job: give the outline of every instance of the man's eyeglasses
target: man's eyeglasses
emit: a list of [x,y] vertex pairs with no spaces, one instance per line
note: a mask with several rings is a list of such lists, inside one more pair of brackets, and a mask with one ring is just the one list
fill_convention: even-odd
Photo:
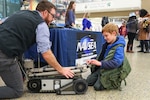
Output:
[[51,13],[51,12],[47,10],[50,15],[54,18],[55,18],[55,15]]

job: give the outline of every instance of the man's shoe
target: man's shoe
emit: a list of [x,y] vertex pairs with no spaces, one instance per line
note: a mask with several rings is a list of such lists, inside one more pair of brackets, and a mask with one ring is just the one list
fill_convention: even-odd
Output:
[[134,53],[134,51],[129,51],[129,53]]
[[145,51],[144,53],[150,53],[149,51]]
[[145,52],[141,50],[139,51],[137,52]]
[[135,47],[139,48],[142,46],[139,45]]

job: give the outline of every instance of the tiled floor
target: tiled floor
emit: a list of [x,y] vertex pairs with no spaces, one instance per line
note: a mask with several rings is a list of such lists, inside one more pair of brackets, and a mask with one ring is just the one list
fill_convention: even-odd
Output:
[[[124,82],[122,85],[122,91],[115,90],[107,91],[96,91],[91,87],[89,87],[87,92],[83,95],[57,95],[54,93],[29,93],[26,88],[25,90],[25,94],[20,98],[11,100],[150,100],[150,53],[138,53],[139,48],[135,47],[139,44],[137,43],[139,42],[135,41],[134,46],[135,46],[134,49],[135,53],[126,53],[128,59],[131,65],[132,69],[131,73],[130,74],[126,80],[127,82],[127,86],[124,86]],[[85,77],[90,73],[85,73],[84,76]],[[0,85],[2,85],[2,83],[0,80]]]

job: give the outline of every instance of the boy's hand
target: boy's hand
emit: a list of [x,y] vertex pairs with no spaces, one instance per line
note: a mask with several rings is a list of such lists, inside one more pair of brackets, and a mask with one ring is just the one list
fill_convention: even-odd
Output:
[[91,65],[101,66],[101,62],[95,59],[90,59],[92,60],[87,60],[87,64],[93,64]]

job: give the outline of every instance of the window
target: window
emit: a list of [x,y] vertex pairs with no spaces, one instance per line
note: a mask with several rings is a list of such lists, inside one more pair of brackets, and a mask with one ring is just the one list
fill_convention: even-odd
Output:
[[3,18],[4,14],[4,0],[0,0],[0,20]]

